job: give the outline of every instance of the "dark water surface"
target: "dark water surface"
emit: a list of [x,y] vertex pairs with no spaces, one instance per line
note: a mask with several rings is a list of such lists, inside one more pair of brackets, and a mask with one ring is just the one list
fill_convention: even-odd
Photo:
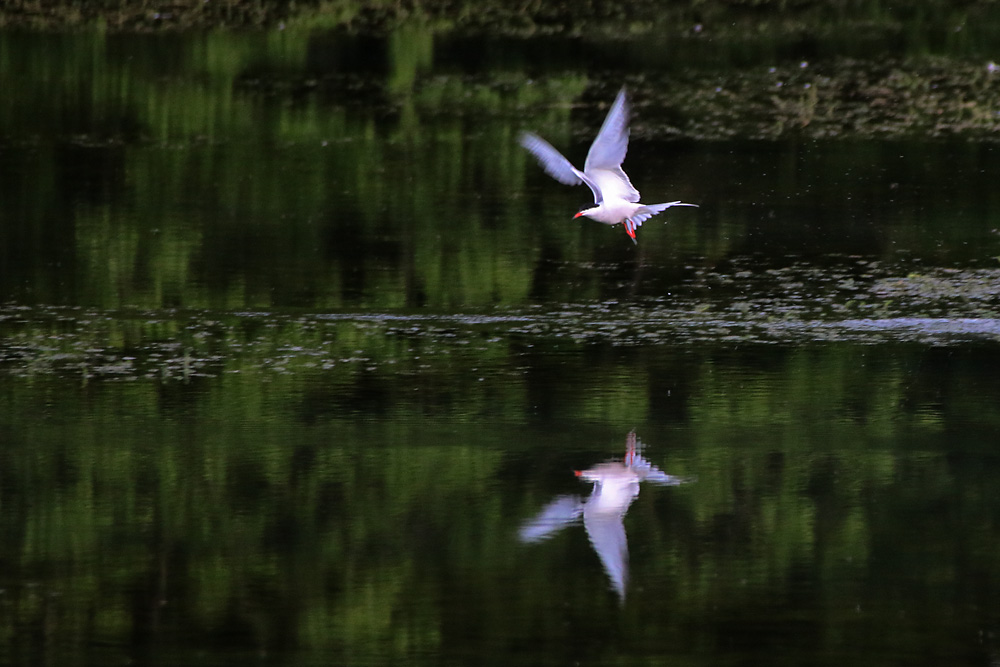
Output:
[[[774,118],[734,96],[730,115],[706,121],[659,84],[672,81],[710,96],[726,81],[752,88],[774,74],[832,71],[875,46],[693,49],[691,66],[672,64],[684,49],[654,43],[643,53],[572,41],[442,39],[405,27],[385,37],[285,32],[205,35],[4,34],[0,40],[0,364],[0,664],[677,664],[992,665],[1000,661],[1000,255],[1000,109],[984,107],[1000,87],[984,67],[989,45],[958,43],[954,68],[981,77],[979,103],[956,112],[970,124],[833,127],[837,114],[814,121],[774,101]],[[551,181],[516,144],[518,131],[535,129],[579,162],[625,74],[637,104],[627,170],[647,201],[698,201],[645,223],[635,247],[621,229],[571,219],[590,193]],[[575,55],[591,48],[617,53],[604,69]],[[920,87],[924,71],[889,53]]]

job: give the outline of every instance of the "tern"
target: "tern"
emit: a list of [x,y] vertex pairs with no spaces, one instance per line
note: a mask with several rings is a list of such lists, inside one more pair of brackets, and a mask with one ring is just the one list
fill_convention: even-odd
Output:
[[602,126],[590,148],[582,171],[578,170],[560,153],[542,138],[532,133],[522,133],[519,144],[532,153],[545,171],[559,182],[569,185],[586,184],[593,192],[595,205],[574,214],[574,219],[584,216],[608,225],[624,224],[625,230],[633,242],[637,244],[635,231],[646,220],[673,206],[698,206],[680,201],[644,205],[640,203],[640,195],[621,167],[627,153],[629,133],[628,123],[629,109],[625,88],[621,88]]

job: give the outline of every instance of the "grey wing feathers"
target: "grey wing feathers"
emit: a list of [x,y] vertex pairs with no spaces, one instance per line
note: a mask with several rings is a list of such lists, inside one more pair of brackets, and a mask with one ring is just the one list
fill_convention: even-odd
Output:
[[577,185],[583,182],[582,174],[558,151],[547,142],[536,135],[529,133],[523,133],[519,141],[520,145],[532,153],[546,172],[556,180],[567,185]]
[[592,176],[599,170],[611,172],[622,185],[616,188],[622,197],[631,202],[639,202],[640,196],[621,167],[627,153],[629,137],[629,107],[625,90],[623,87],[618,94],[588,153],[584,168],[585,173]]
[[595,203],[599,204],[602,200],[600,189],[591,178],[574,167],[562,154],[543,139],[532,133],[522,133],[519,140],[520,145],[532,153],[544,170],[548,174],[561,183],[568,185],[586,184],[593,192],[595,199]]
[[618,94],[603,124],[588,153],[584,168],[585,173],[595,169],[618,170],[624,160],[627,152],[629,135],[628,123],[629,119],[629,109],[624,87]]

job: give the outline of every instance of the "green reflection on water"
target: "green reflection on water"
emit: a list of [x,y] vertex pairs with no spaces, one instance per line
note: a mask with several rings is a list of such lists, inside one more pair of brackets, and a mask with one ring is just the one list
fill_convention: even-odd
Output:
[[[456,74],[462,52],[435,63],[432,37],[418,29],[402,28],[384,40],[298,33],[143,37],[94,33],[43,36],[13,35],[0,46],[0,81],[21,103],[0,109],[0,124],[7,146],[0,162],[5,263],[4,294],[21,302],[121,307],[381,309],[487,307],[551,300],[604,298],[607,290],[585,270],[556,276],[560,261],[626,264],[650,256],[682,267],[685,260],[711,264],[737,252],[759,252],[760,241],[796,253],[828,237],[825,250],[881,255],[904,251],[951,254],[963,245],[997,247],[998,199],[989,177],[996,159],[991,145],[922,143],[913,141],[692,144],[655,139],[670,126],[674,102],[664,103],[639,82],[636,134],[628,166],[642,190],[654,198],[674,197],[703,203],[703,209],[673,214],[644,229],[639,249],[620,248],[620,231],[568,220],[589,193],[552,183],[516,145],[516,134],[527,127],[541,132],[578,160],[597,123],[591,89],[608,87],[573,68],[533,76],[525,61],[483,77]],[[941,182],[941,165],[960,166],[962,177]],[[359,69],[359,54],[372,54]],[[684,90],[671,93],[683,105]]]
[[[999,392],[987,370],[996,352],[937,354],[914,347],[862,348],[847,345],[798,350],[760,350],[754,361],[721,350],[692,356],[679,350],[647,349],[632,355],[568,357],[557,374],[531,359],[521,379],[465,385],[461,391],[481,394],[451,404],[432,387],[460,379],[463,371],[434,367],[413,378],[403,370],[387,384],[363,381],[349,406],[335,377],[249,373],[170,385],[146,380],[75,387],[49,377],[3,379],[1,529],[8,568],[3,578],[3,625],[15,653],[87,654],[95,637],[124,654],[169,655],[173,643],[216,650],[325,651],[342,659],[375,660],[458,656],[490,645],[513,651],[519,641],[541,641],[538,655],[571,657],[593,614],[605,620],[592,642],[606,656],[626,646],[611,635],[617,613],[649,643],[654,631],[678,637],[693,626],[701,646],[682,649],[725,655],[724,636],[734,637],[746,656],[767,650],[723,620],[745,626],[757,614],[776,625],[796,618],[814,629],[791,650],[830,656],[850,651],[855,640],[872,651],[908,651],[924,642],[939,649],[958,629],[946,625],[921,638],[943,610],[925,605],[963,590],[969,572],[993,572],[998,512],[988,438],[999,428],[989,404]],[[628,420],[647,424],[647,457],[669,473],[697,478],[693,484],[662,491],[644,491],[628,514],[633,586],[622,610],[582,537],[570,535],[530,551],[517,545],[516,529],[559,489],[577,489],[571,471],[618,453],[624,432],[605,425]],[[979,616],[968,606],[997,592],[982,582],[950,610],[965,628]],[[566,603],[564,628],[537,618]],[[351,407],[365,411],[367,419],[345,419]],[[646,655],[671,652],[657,640]],[[871,634],[857,638],[858,622]],[[954,389],[977,386],[977,395]]]
[[[372,308],[522,301],[530,288],[533,238],[521,204],[498,213],[484,208],[483,192],[517,192],[524,175],[524,157],[516,146],[514,112],[538,100],[537,86],[497,93],[481,87],[471,100],[466,86],[446,83],[410,92],[419,63],[413,64],[413,34],[404,31],[389,41],[387,94],[403,99],[386,126],[335,102],[325,105],[313,94],[302,104],[288,105],[240,92],[238,81],[261,62],[268,68],[306,67],[306,39],[206,35],[200,38],[163,37],[161,47],[150,49],[125,36],[85,35],[39,39],[16,35],[0,58],[0,78],[23,104],[8,106],[0,124],[13,144],[5,166],[8,197],[17,210],[17,225],[4,244],[14,263],[39,262],[21,271],[45,273],[12,290],[28,301],[102,306],[260,308],[292,302],[332,308],[356,303],[363,293]],[[572,97],[582,89],[583,80],[571,77],[541,86],[543,97]],[[258,280],[278,270],[284,272],[281,289]],[[287,256],[296,256],[295,270],[287,274]]]

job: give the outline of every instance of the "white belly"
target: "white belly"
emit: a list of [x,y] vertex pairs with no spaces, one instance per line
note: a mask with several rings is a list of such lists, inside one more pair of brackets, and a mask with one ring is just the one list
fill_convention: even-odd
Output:
[[629,202],[622,199],[612,200],[605,200],[601,205],[583,214],[594,220],[605,224],[612,225],[621,223],[626,219],[632,216],[640,206],[640,204]]

